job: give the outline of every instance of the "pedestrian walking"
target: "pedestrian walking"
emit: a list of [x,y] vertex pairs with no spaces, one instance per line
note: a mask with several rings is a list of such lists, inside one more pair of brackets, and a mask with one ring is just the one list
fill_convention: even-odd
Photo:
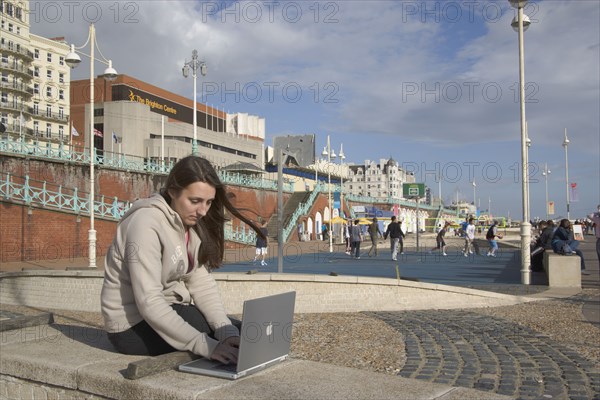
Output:
[[486,238],[488,242],[490,247],[488,251],[487,256],[496,257],[496,252],[498,249],[497,239],[501,239],[504,237],[498,233],[497,224],[498,226],[498,221],[494,220],[492,224],[488,230],[486,234]]
[[597,210],[597,212],[589,215],[589,219],[592,221],[594,230],[595,231],[596,241],[596,249],[597,255],[599,262],[599,267],[600,265],[600,205],[598,205]]
[[351,239],[352,223],[351,219],[348,219],[344,225],[344,234],[346,251],[345,251],[347,255],[351,255],[351,247],[352,249],[351,243]]
[[370,236],[371,242],[371,247],[368,253],[368,255],[370,258],[373,252],[376,258],[378,254],[377,243],[378,238],[382,235],[380,228],[379,230],[379,225],[376,217],[374,217],[371,224],[370,224],[368,228],[368,232]]
[[352,253],[355,259],[360,259],[360,249],[362,238],[362,234],[358,219],[356,219],[353,226],[352,227],[351,236],[352,240],[352,244],[351,255]]
[[439,250],[441,251],[443,256],[447,256],[446,249],[446,243],[444,239],[445,235],[447,232],[449,225],[450,227],[450,222],[445,222],[445,223],[439,231],[436,237],[436,247],[433,248],[428,252],[431,253],[435,250]]
[[397,220],[397,216],[392,216],[391,221],[386,230],[384,234],[384,239],[385,241],[389,235],[390,240],[390,244],[392,257],[392,260],[396,261],[398,252],[398,245],[401,239],[405,236]]
[[257,262],[260,257],[260,262],[261,266],[267,266],[267,263],[265,259],[267,254],[268,244],[268,237],[267,239],[268,232],[267,225],[267,221],[264,221],[260,226],[260,230],[264,236],[257,235],[256,242],[256,246],[255,257],[253,261],[253,264]]
[[475,229],[474,220],[471,216],[468,221],[465,231],[465,243],[463,251],[463,255],[467,258],[469,254],[473,254],[474,241],[475,237]]

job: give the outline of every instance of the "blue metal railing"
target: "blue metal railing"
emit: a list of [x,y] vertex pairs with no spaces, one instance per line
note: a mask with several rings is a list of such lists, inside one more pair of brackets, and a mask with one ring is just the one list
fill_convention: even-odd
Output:
[[[77,188],[72,189],[31,179],[27,176],[23,177],[15,177],[8,174],[0,173],[0,198],[30,206],[36,206],[68,212],[90,215],[89,198],[89,193],[79,192]],[[107,199],[104,195],[94,199],[94,215],[101,218],[117,221],[121,219],[130,206],[129,202],[120,201],[117,197]],[[231,241],[247,244],[254,244],[256,240],[256,233],[245,226],[239,226],[233,229],[228,225],[225,225],[225,239]]]
[[[16,154],[64,162],[82,163],[90,164],[90,150],[82,152],[73,151],[62,143],[50,143],[28,142],[23,140],[17,141],[4,137],[0,142],[0,152]],[[93,161],[95,165],[103,167],[127,171],[163,174],[168,174],[173,166],[172,162],[164,163],[146,159],[142,157],[94,149]],[[277,181],[255,176],[218,170],[218,175],[224,184],[267,190],[277,190]],[[283,190],[287,192],[294,192],[293,182],[284,182]]]

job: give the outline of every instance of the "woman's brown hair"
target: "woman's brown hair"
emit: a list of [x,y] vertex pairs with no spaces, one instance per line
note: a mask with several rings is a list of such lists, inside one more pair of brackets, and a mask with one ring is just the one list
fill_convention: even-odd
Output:
[[225,188],[211,163],[202,157],[194,156],[189,156],[178,161],[170,172],[165,185],[161,192],[167,203],[171,205],[171,198],[168,193],[170,189],[177,194],[190,184],[197,182],[203,182],[215,187],[215,197],[207,213],[193,228],[201,239],[202,243],[198,258],[200,265],[204,264],[209,271],[221,267],[224,255],[224,224],[227,220],[225,210],[229,211],[233,215],[248,225],[260,236],[264,236],[258,227],[250,220],[241,214],[229,201]]

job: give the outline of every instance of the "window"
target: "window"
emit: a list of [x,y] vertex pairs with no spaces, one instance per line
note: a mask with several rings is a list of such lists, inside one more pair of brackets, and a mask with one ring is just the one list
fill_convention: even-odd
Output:
[[52,89],[51,87],[47,87],[46,90],[46,96],[48,97],[52,97]]
[[39,113],[39,103],[34,103],[33,107],[33,111],[34,115],[38,115]]
[[64,83],[64,73],[59,73],[59,83]]
[[1,58],[2,63],[7,64],[8,64],[8,56],[7,54],[3,54],[2,53]]
[[6,92],[1,92],[0,98],[0,102],[4,103],[8,103],[8,93]]
[[34,69],[34,77],[39,77],[40,71],[39,67],[35,66]]
[[6,72],[2,72],[2,76],[1,78],[2,82],[8,83],[7,82],[9,81],[8,77],[8,73]]
[[35,49],[34,52],[34,57],[35,59],[39,59],[39,49]]
[[21,33],[19,25],[18,27],[17,25],[16,30],[17,35],[20,35]]
[[10,15],[8,16],[13,16],[13,5],[10,3],[6,3],[6,14]]
[[18,7],[16,7],[15,12],[15,17],[19,19],[20,20],[22,20],[22,8]]
[[64,107],[60,106],[62,107],[59,107],[59,116],[60,118],[64,118]]
[[49,123],[47,123],[46,126],[46,138],[51,138],[52,135],[51,132],[52,125]]
[[64,100],[64,90],[60,89],[59,92],[59,100]]
[[48,69],[47,72],[47,78],[48,80],[52,80],[52,70]]
[[14,27],[12,23],[9,23],[8,26],[8,30],[9,32],[13,32]]
[[63,66],[64,64],[65,66],[65,60],[64,56],[60,56],[59,59],[59,65]]
[[39,85],[38,83],[34,83],[34,94],[39,94]]
[[51,117],[52,115],[52,107],[48,105],[47,107],[46,105],[46,115],[47,117]]
[[64,138],[64,127],[63,125],[59,125],[59,138],[62,142]]
[[47,55],[47,62],[51,63],[52,61],[52,53],[48,52]]
[[34,132],[36,136],[39,135],[39,123],[38,121],[34,121],[33,123],[34,127]]

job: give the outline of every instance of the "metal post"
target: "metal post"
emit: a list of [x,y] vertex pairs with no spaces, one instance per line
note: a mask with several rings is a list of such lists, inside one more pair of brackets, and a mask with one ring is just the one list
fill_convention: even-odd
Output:
[[525,103],[525,87],[524,64],[524,52],[523,7],[518,7],[518,31],[519,53],[519,75],[520,97],[520,113],[521,135],[522,184],[522,205],[523,219],[521,223],[521,272],[522,284],[530,285],[530,253],[531,227],[529,221],[528,191],[527,180],[528,173],[527,158],[527,141],[526,126]]
[[283,248],[284,244],[283,231],[283,195],[282,191],[283,183],[283,176],[282,171],[283,167],[282,162],[282,158],[283,149],[277,149],[276,152],[277,176],[277,221],[278,243],[278,273],[283,273]]
[[328,231],[329,239],[329,252],[332,253],[333,251],[333,237],[332,230],[333,226],[332,222],[333,212],[332,208],[331,187],[331,152],[330,141],[330,137],[328,134],[327,139],[328,165],[328,205],[330,214],[329,219],[329,227]]
[[416,251],[418,254],[419,250],[419,205],[419,197],[417,197],[416,200]]
[[94,137],[95,139],[94,124],[94,67],[95,29],[94,25],[90,24],[89,32],[90,40],[90,110],[89,114],[90,122],[89,132],[90,138],[90,161],[89,159],[90,174],[89,183],[90,181],[89,201],[90,223],[90,228],[88,232],[89,244],[89,268],[96,268],[96,232],[94,224],[95,220],[94,221],[95,212],[94,208],[95,186],[95,173],[94,168],[95,158]]
[[563,146],[565,150],[565,163],[566,197],[566,201],[567,219],[571,220],[570,219],[570,203],[569,186],[568,163],[568,147],[569,141],[567,137],[567,130],[565,127],[565,133],[564,137]]

